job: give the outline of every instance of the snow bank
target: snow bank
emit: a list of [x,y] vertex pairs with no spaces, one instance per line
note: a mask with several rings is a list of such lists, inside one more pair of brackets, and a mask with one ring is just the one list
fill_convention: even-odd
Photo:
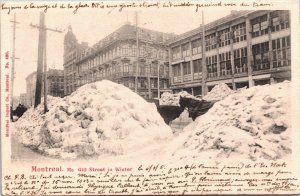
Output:
[[166,92],[162,94],[160,99],[159,101],[160,105],[172,105],[179,106],[179,102],[180,96],[183,97],[187,97],[195,99],[199,99],[197,98],[185,91],[182,91],[176,94],[172,94],[168,92]]
[[191,117],[189,117],[189,114],[187,110],[184,110],[179,117],[173,120],[172,122],[180,123],[181,122],[192,122],[193,121]]
[[[42,142],[42,135],[40,134],[40,130],[44,122],[45,118],[43,100],[42,98],[42,103],[36,108],[32,107],[27,110],[14,124],[16,128],[17,134],[17,136],[20,136],[19,139],[25,146],[28,146],[34,149],[36,149]],[[52,108],[63,100],[62,98],[58,97],[47,96],[48,98],[47,102],[48,104],[48,109],[49,107],[50,111],[54,109]]]
[[205,100],[210,101],[214,101],[221,100],[228,96],[229,95],[230,95],[235,92],[229,88],[225,83],[221,83],[215,86],[214,87],[207,95],[202,98]]
[[274,160],[283,158],[291,153],[291,137],[290,106],[290,92],[291,86],[290,82],[284,82],[273,85],[258,86],[235,93],[216,103],[207,113],[202,116],[197,118],[196,121],[190,124],[184,129],[185,137],[181,139],[180,144],[176,147],[172,154],[174,159],[206,159],[216,160],[220,157],[222,161],[236,158],[240,160],[244,159],[253,161],[263,159]]
[[[40,105],[37,110],[31,109],[21,118],[22,122],[18,123],[18,128],[21,129],[21,142],[26,145],[37,148],[40,152],[54,156],[66,158],[74,158],[82,156],[103,155],[119,155],[132,153],[147,146],[172,137],[172,131],[164,122],[155,108],[138,95],[122,85],[117,84],[106,80],[88,84],[83,86],[67,97],[58,101],[53,102],[49,99],[50,109],[46,115],[41,115],[42,109]],[[37,117],[42,116],[42,118]]]

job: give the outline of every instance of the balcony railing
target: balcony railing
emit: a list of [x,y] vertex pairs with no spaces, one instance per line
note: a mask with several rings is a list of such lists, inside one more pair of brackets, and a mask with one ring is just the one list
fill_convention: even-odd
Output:
[[253,71],[257,71],[266,70],[270,69],[270,62],[268,61],[263,62],[259,63],[256,63],[252,61],[251,63],[253,70]]
[[185,75],[183,77],[183,81],[190,81],[192,79],[192,75],[190,74]]
[[194,73],[194,79],[201,79],[202,77],[202,72],[198,72],[200,73]]
[[174,83],[178,83],[181,82],[181,77],[173,77],[173,79]]
[[236,66],[235,70],[235,74],[246,73],[248,70],[247,65],[243,65],[243,67],[237,68]]
[[211,72],[213,73],[208,73],[208,78],[214,78],[218,76],[218,73],[216,72]]

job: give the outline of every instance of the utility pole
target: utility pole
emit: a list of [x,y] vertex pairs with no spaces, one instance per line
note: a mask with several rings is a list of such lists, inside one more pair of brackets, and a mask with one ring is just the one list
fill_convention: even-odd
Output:
[[38,54],[37,78],[36,83],[35,102],[34,107],[36,108],[41,102],[41,94],[43,71],[43,67],[44,69],[44,112],[45,114],[48,110],[47,105],[47,77],[46,48],[46,31],[50,31],[59,33],[63,32],[60,30],[48,28],[45,25],[45,16],[43,12],[41,12],[40,15],[40,23],[39,25],[35,25],[31,24],[30,26],[34,28],[38,28],[39,30]]
[[[45,20],[45,16],[44,13],[40,13],[39,33],[38,50],[37,70],[36,77],[36,84],[35,95],[35,99],[34,108],[36,108],[41,102],[41,97],[42,79],[43,66],[44,44],[44,36],[45,38],[44,30],[45,26],[44,24]],[[32,24],[31,25],[32,27]]]
[[13,88],[14,84],[15,70],[14,72],[15,66],[15,60],[19,58],[16,58],[15,53],[15,47],[16,31],[16,25],[20,23],[16,21],[16,13],[14,13],[14,19],[13,21],[9,21],[13,23],[13,43],[12,60],[12,66],[11,73],[12,71],[11,82],[11,106],[13,110]]
[[234,32],[232,28],[232,26],[230,26],[230,55],[231,67],[232,73],[231,71],[232,85],[232,89],[235,90],[236,90],[235,79],[235,72],[234,57],[233,45],[234,37]]
[[44,32],[45,37],[44,44],[45,42],[44,55],[44,112],[45,114],[48,110],[47,105],[47,31]]
[[207,73],[206,61],[205,52],[206,48],[204,47],[206,47],[205,42],[205,32],[204,17],[204,13],[202,9],[202,90],[201,88],[202,92],[202,97],[206,95],[208,90],[207,87],[206,83]]
[[158,62],[157,67],[158,71],[157,69],[157,77],[158,89],[157,87],[158,93],[158,100],[160,97],[160,62]]
[[138,91],[137,88],[138,90],[138,75],[139,59],[139,41],[138,26],[138,14],[136,11],[136,62],[135,77],[135,93],[139,92]]

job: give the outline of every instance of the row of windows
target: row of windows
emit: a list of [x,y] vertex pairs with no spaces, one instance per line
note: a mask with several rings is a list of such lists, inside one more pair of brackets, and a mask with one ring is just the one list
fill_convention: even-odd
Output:
[[243,49],[234,50],[234,61],[235,69],[235,73],[243,73],[247,71],[247,48],[241,48]]
[[206,51],[208,51],[216,48],[217,44],[217,38],[216,33],[212,33],[214,34],[211,34],[207,36],[205,36],[205,39]]
[[287,11],[274,11],[276,12],[272,12],[271,15],[272,20],[272,24],[271,28],[272,32],[278,31],[280,30],[289,28],[290,24],[289,26],[289,12]]
[[212,55],[214,56],[208,57],[206,58],[207,72],[209,76],[209,77],[215,75],[213,74],[217,74],[217,55]]
[[[193,55],[198,54],[202,52],[202,46],[201,48],[202,43],[201,39],[197,39],[197,40],[191,42],[192,52]],[[190,49],[190,45],[191,44],[187,43],[183,45],[182,46],[182,57],[186,57],[190,56],[191,52]],[[177,59],[181,58],[180,51],[180,47],[176,47],[172,49],[172,55],[173,59]]]
[[185,57],[190,56],[190,48],[189,43],[185,43],[187,44],[182,45],[182,57]]
[[[95,66],[102,64],[115,58],[121,56],[135,56],[137,51],[136,50],[136,45],[128,44],[124,44],[120,47],[117,47],[110,50],[106,52],[101,55],[96,56],[95,58],[85,62],[80,65],[80,70],[82,71],[86,71]],[[140,48],[139,55],[142,56],[146,56],[151,58],[162,59],[166,59],[167,57],[167,51],[165,50],[148,47],[141,46]]]
[[269,42],[263,42],[265,43],[256,44],[258,45],[253,45],[252,49],[253,57],[253,70],[256,71],[261,70],[270,69],[270,57],[269,46]]
[[[148,80],[146,79],[138,79],[138,88],[144,88],[144,89],[148,88]],[[126,80],[119,83],[122,84],[127,87],[132,88],[134,88],[135,84],[134,80]],[[158,84],[157,79],[151,78],[150,80],[150,84],[151,88],[157,88],[158,86]],[[163,80],[161,80],[159,81],[160,85],[160,88],[168,88],[167,81]]]
[[252,37],[256,37],[268,34],[268,30],[270,26],[272,32],[273,32],[289,28],[289,11],[275,11],[271,13],[270,14],[270,18],[268,18],[268,15],[264,15],[259,17],[252,20],[251,19],[252,29]]
[[272,51],[273,67],[276,67],[287,66],[291,64],[291,58],[290,41],[290,37],[283,37],[285,38],[281,38],[274,40],[272,40]]
[[[226,53],[219,54],[220,62],[220,69],[221,75],[226,75],[230,72],[231,74],[231,54],[230,52],[226,52]],[[216,71],[214,70],[214,72],[218,72]]]
[[[98,70],[94,72],[92,72],[88,74],[79,74],[80,77],[84,77],[88,75],[91,75],[96,77],[98,76],[102,77],[106,77],[111,76],[117,74],[135,74],[136,72],[136,64],[128,63],[125,63],[121,64],[117,64],[109,66],[107,66],[103,69]],[[145,64],[141,64],[139,65],[138,74],[141,75],[147,75],[148,73],[153,76],[157,76],[158,72],[158,68],[157,65],[149,65],[151,66]],[[161,65],[160,66],[159,70],[160,76],[167,75],[168,75],[169,70],[167,66]],[[150,68],[150,72],[149,70]]]
[[[234,59],[236,71],[238,73],[247,71],[246,70],[247,60],[247,48],[241,48],[243,49],[234,50]],[[220,66],[221,75],[226,75],[231,74],[231,55],[230,51],[225,53],[219,54]],[[213,55],[215,56],[207,57],[206,59],[207,69],[209,76],[213,77],[217,75],[217,55]],[[197,73],[202,72],[202,59],[198,59],[193,61],[193,65],[194,73]],[[184,75],[191,74],[191,69],[190,62],[184,62],[183,65],[183,73]],[[178,64],[173,67],[174,72],[174,76],[180,76],[180,64]]]
[[221,47],[225,46],[230,45],[231,36],[232,36],[229,28],[226,29],[221,31],[220,31],[218,35],[219,37],[218,43],[219,47]]
[[53,82],[63,82],[64,80],[64,78],[62,77],[57,77],[53,78],[51,78],[49,79]]
[[[269,22],[267,14],[251,20],[252,33],[252,37],[256,37],[268,34],[268,30],[270,25],[272,32],[273,32],[289,28],[289,11],[275,11],[270,14],[271,22]],[[216,32],[206,36],[205,39],[205,46],[207,51],[214,49],[217,47],[221,47],[226,46],[230,44],[232,37],[233,43],[245,41],[247,38],[246,25],[245,23],[241,23],[232,27],[232,32],[230,32],[230,28],[225,29],[221,31]],[[201,53],[201,40],[199,39],[192,42],[192,50],[193,54]],[[189,45],[185,43],[182,47],[183,53],[183,57],[190,55]],[[173,59],[181,58],[180,53],[180,47],[177,47],[172,50],[173,54]]]
[[244,23],[242,23],[238,25],[232,27],[233,33],[233,42],[235,43],[239,42],[244,41],[247,39],[246,26],[246,24]]

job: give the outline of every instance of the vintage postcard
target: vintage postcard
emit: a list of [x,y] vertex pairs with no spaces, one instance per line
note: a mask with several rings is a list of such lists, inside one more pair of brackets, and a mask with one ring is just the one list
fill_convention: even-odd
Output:
[[279,0],[162,1],[25,1],[1,1],[0,11],[1,91],[1,195],[206,195],[217,195],[300,194],[299,166],[300,112],[299,108],[300,88],[299,53],[300,33],[299,0]]

